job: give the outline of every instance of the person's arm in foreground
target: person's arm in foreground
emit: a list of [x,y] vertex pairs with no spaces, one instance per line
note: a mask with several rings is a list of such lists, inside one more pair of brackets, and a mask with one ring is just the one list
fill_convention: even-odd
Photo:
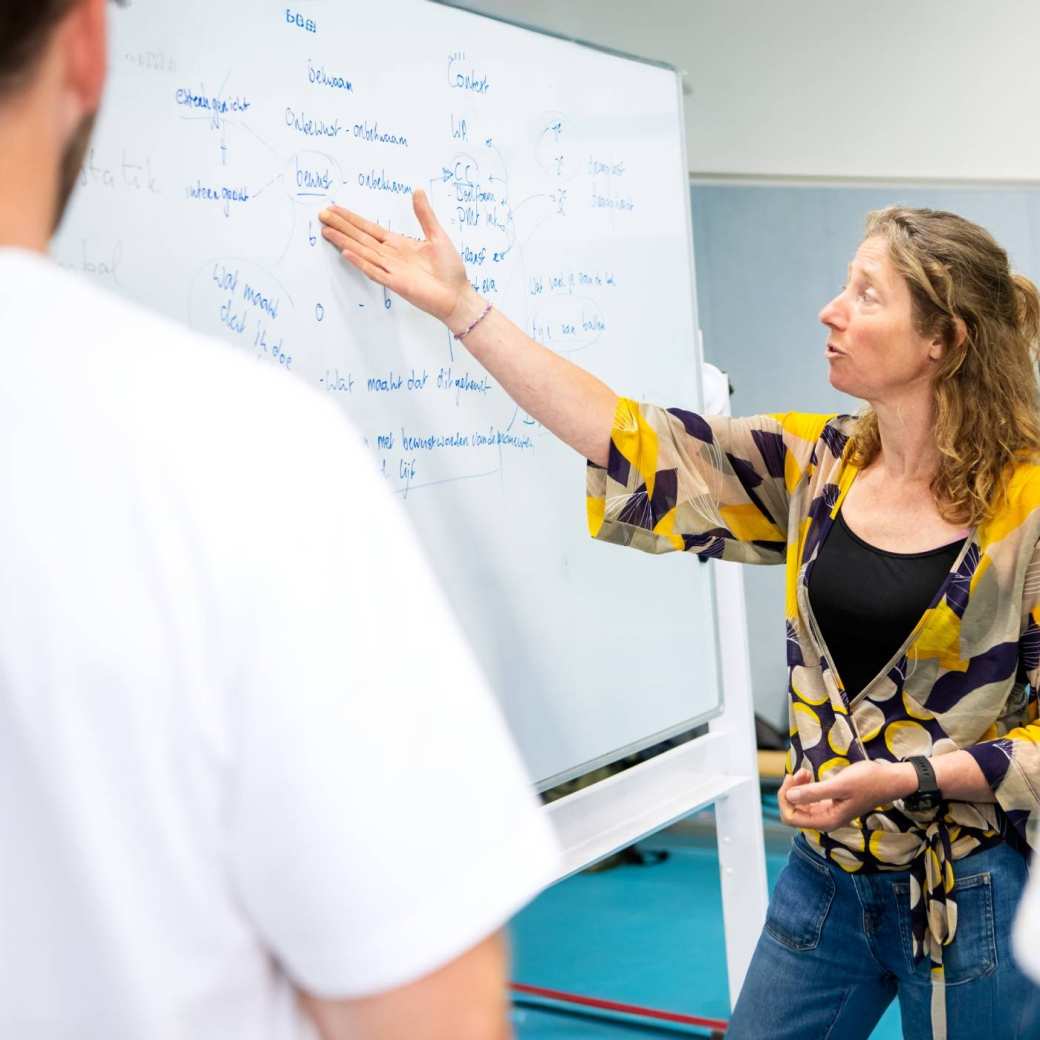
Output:
[[322,1040],[506,1040],[513,1034],[508,1025],[507,981],[508,953],[506,939],[500,934],[488,939],[439,970],[410,984],[378,995],[355,1000],[326,1000],[301,993],[301,1004],[317,1025]]
[[[617,395],[594,376],[531,339],[497,309],[492,309],[462,340],[471,354],[499,383],[521,408],[588,460],[602,466],[607,464],[611,431],[617,407]],[[444,322],[453,334],[462,334],[484,314],[488,304],[473,291],[459,254],[435,216],[424,192],[416,191],[412,204],[426,238],[419,241],[391,232],[339,206],[322,211],[323,236],[342,253],[343,257],[374,281],[394,291],[410,303]]]
[[263,538],[244,546],[230,615],[240,623],[225,648],[234,676],[227,715],[235,723],[225,811],[228,870],[236,900],[266,950],[329,1039],[350,1035],[352,1040],[500,1040],[509,1036],[506,951],[498,935],[508,921],[558,875],[558,847],[502,712],[410,526],[362,444],[332,403],[271,382],[271,408],[280,407],[287,428],[262,451],[244,455],[237,478],[253,514],[287,535],[274,553]]

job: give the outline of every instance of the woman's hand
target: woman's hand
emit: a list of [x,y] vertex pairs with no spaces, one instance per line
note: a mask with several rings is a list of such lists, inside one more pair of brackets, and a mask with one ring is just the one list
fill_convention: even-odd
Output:
[[470,355],[488,371],[521,408],[584,457],[603,467],[608,464],[612,428],[619,400],[612,390],[597,378],[532,339],[497,309],[491,310],[470,285],[463,262],[434,215],[424,192],[416,191],[412,205],[426,237],[421,241],[395,234],[338,206],[322,211],[323,236],[341,251],[343,257],[369,277],[445,323],[454,334],[466,334],[464,344]]
[[390,289],[415,306],[445,322],[466,309],[467,290],[472,293],[464,265],[456,249],[435,217],[425,192],[418,190],[413,195],[413,208],[425,236],[423,242],[393,233],[339,206],[334,206],[321,212],[319,218],[324,226],[322,236],[340,251],[342,256],[372,280]]
[[849,765],[830,779],[820,782],[811,782],[811,775],[807,770],[785,777],[777,797],[782,821],[790,826],[825,831],[839,828],[877,807],[907,796],[917,788],[917,775],[912,765],[879,761],[861,761]]

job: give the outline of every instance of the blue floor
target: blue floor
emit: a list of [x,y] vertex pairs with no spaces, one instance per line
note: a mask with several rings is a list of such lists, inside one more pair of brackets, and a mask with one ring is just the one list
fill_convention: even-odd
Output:
[[[728,1019],[729,1011],[719,874],[710,814],[701,814],[697,819],[650,838],[642,847],[670,850],[667,862],[649,866],[622,866],[599,873],[584,873],[552,887],[516,918],[513,927],[514,957],[513,977],[516,982],[706,1018]],[[670,1026],[652,1030],[645,1021],[627,1024],[523,1002],[514,1009],[513,1022],[519,1040],[623,1040],[635,1036],[708,1036],[686,1027]],[[767,866],[771,888],[784,863],[789,832],[780,832],[767,829]],[[872,1040],[902,1040],[897,1005],[891,1005],[872,1036]]]

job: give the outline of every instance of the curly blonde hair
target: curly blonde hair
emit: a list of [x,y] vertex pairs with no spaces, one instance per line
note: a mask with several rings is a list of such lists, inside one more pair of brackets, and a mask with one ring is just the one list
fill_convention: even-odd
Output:
[[[972,528],[990,518],[1003,501],[1015,463],[1040,457],[1040,392],[1036,362],[1040,348],[1040,295],[1031,280],[1010,270],[1007,254],[985,229],[950,212],[894,207],[868,213],[865,236],[885,239],[893,264],[906,280],[911,293],[915,329],[924,336],[941,336],[947,346],[934,380],[935,436],[940,465],[930,485],[942,517],[948,522]],[[850,447],[849,460],[861,468],[876,460],[881,449],[877,415],[869,408],[859,416]]]

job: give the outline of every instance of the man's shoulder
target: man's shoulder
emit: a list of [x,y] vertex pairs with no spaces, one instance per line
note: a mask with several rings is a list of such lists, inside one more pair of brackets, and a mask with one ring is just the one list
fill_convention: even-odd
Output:
[[[91,390],[110,415],[126,414],[141,437],[152,431],[208,427],[225,440],[242,441],[242,437],[229,436],[236,429],[243,435],[262,436],[276,424],[281,436],[299,440],[342,436],[350,428],[339,409],[291,372],[249,355],[245,350],[198,331],[41,259],[27,275],[36,304],[42,297],[50,300],[53,313],[49,327],[40,327],[40,335],[51,337],[44,350],[51,346],[67,358],[82,357],[81,372],[89,366]],[[65,342],[58,341],[58,332],[67,337]]]
[[0,251],[0,278],[8,272],[24,291],[22,300],[7,304],[8,333],[24,346],[0,394],[21,415],[19,431],[30,443],[43,444],[57,438],[72,445],[64,454],[130,496],[140,496],[142,487],[162,488],[162,500],[191,503],[192,523],[236,522],[244,530],[260,515],[300,519],[350,495],[373,496],[382,482],[360,436],[337,405],[298,376],[225,342],[201,334],[39,258],[12,265]]

